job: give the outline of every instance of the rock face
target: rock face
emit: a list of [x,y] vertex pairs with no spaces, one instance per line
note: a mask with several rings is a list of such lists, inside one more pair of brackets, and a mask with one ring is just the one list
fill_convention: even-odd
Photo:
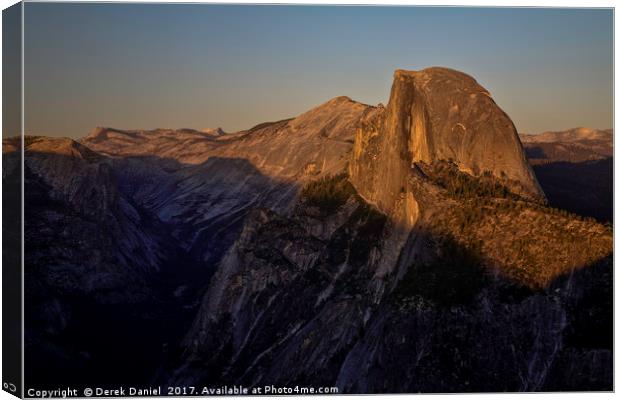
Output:
[[[400,235],[388,217],[366,203],[352,190],[334,183],[329,191],[344,199],[337,208],[316,205],[318,189],[306,191],[289,219],[265,210],[257,210],[247,218],[242,235],[228,251],[209,286],[193,324],[163,381],[176,385],[229,382],[251,386],[276,385],[337,386],[342,393],[551,390],[556,387],[573,388],[606,387],[612,376],[584,373],[589,367],[610,371],[610,315],[606,312],[611,296],[610,264],[608,259],[564,276],[561,270],[578,255],[592,252],[592,248],[582,244],[570,254],[552,256],[561,268],[552,272],[551,278],[543,289],[533,289],[518,282],[531,282],[507,271],[480,270],[485,265],[475,247],[458,236],[452,242],[438,235],[443,226],[448,231],[459,225],[450,217],[436,218],[437,232],[424,231],[421,225],[401,253],[412,252],[402,274],[393,272],[377,276],[388,253],[392,253],[390,238]],[[549,260],[550,255],[536,249],[568,234],[567,225],[586,230],[577,234],[600,249],[594,260],[609,254],[612,239],[603,227],[527,207],[520,209],[488,204],[489,209],[459,235],[469,237],[476,231],[485,242],[484,255],[496,251],[510,259],[519,257],[517,270],[537,275],[540,259]],[[605,337],[587,338],[573,336],[573,332],[584,332],[583,318],[601,327]],[[511,236],[512,243],[505,244],[505,236],[494,242],[483,231],[492,228]],[[558,232],[530,233],[546,226],[552,220]],[[569,240],[561,239],[550,244],[566,251]],[[594,296],[600,296],[595,309],[585,305]],[[456,204],[443,197],[445,211]],[[569,378],[563,374],[567,368],[576,368]],[[515,221],[523,221],[517,230],[511,231]],[[538,243],[521,247],[523,239]],[[539,257],[531,266],[525,260]],[[468,205],[479,210],[480,204]]]
[[[455,163],[460,170],[476,176],[488,172],[501,181],[513,192],[532,199],[543,200],[544,196],[529,165],[526,160],[516,131],[510,119],[495,103],[488,92],[469,76],[460,72],[444,68],[431,68],[420,71],[396,70],[389,102],[386,108],[374,109],[367,112],[357,133],[353,156],[349,170],[352,181],[362,196],[388,213],[396,212],[399,197],[405,193],[411,192],[407,178],[415,162],[431,163],[438,161],[450,161]],[[415,220],[416,212],[414,202],[405,194],[406,214],[400,219],[410,227]]]
[[[418,72],[397,71],[388,107],[371,107],[340,96],[293,119],[263,124],[242,132],[181,130],[127,131],[100,127],[81,140],[26,137],[26,280],[27,380],[30,385],[60,383],[93,386],[122,381],[128,384],[218,385],[337,386],[341,393],[561,390],[610,390],[612,366],[612,231],[607,226],[547,207],[509,119],[471,77],[448,69],[434,68]],[[10,154],[20,150],[7,140],[4,182],[18,187],[19,169]],[[52,365],[52,373],[35,365]],[[119,357],[130,360],[119,367]]]
[[[604,303],[609,302],[609,258],[612,240],[608,228],[548,209],[540,200],[544,198],[528,165],[513,127],[496,132],[489,115],[507,118],[492,102],[468,109],[472,126],[489,128],[478,139],[474,135],[461,145],[475,153],[484,138],[503,135],[505,146],[472,156],[462,149],[463,160],[457,157],[450,134],[435,142],[430,122],[409,123],[417,109],[441,109],[441,102],[415,103],[416,83],[398,73],[388,108],[368,107],[360,122],[349,168],[352,188],[343,183],[344,177],[316,180],[302,191],[296,207],[285,217],[264,210],[250,215],[238,240],[230,247],[212,281],[173,370],[164,380],[176,384],[231,382],[247,385],[334,385],[346,393],[545,390],[557,387],[602,387],[610,378],[578,373],[568,380],[561,371],[573,364],[579,370],[609,364],[609,314],[597,307],[595,322],[607,326],[605,339],[573,343],[572,332],[584,329],[568,304],[582,304],[603,281]],[[446,73],[454,80],[448,87],[472,87],[471,77],[460,83],[457,72],[432,70],[421,76]],[[441,118],[423,110],[421,118],[443,127]],[[590,294],[571,290],[577,285]]]
[[[193,290],[205,283],[205,274],[193,268],[191,260],[161,221],[120,189],[116,174],[107,158],[70,139],[60,138],[27,137],[25,141],[24,173],[25,211],[24,235],[25,257],[25,329],[27,380],[47,384],[66,381],[85,382],[100,374],[113,382],[133,373],[138,381],[146,381],[155,368],[158,356],[149,356],[147,351],[167,340],[171,333],[156,320],[173,319],[168,312],[175,307],[174,315],[187,317],[187,297],[174,297],[173,292],[181,281]],[[134,357],[113,369],[105,366],[125,351],[141,357]],[[20,168],[6,171],[3,184],[20,184]],[[17,157],[16,151],[5,156]]]
[[[262,124],[247,131],[226,134],[220,130],[179,130],[127,131],[100,127],[78,142],[65,138],[26,137],[26,224],[28,312],[29,379],[41,382],[60,382],[71,376],[82,383],[101,375],[107,381],[119,381],[130,375],[139,383],[147,383],[157,368],[163,344],[175,341],[191,321],[188,317],[200,302],[197,294],[215,271],[220,258],[234,242],[243,227],[246,215],[257,207],[267,207],[285,213],[291,206],[303,182],[343,170],[352,145],[357,120],[366,106],[341,96],[290,120]],[[19,188],[18,147],[10,139],[2,143],[6,158],[3,181]],[[109,368],[110,360],[121,356],[133,359],[122,368]],[[54,366],[51,372],[34,367],[44,361]],[[113,334],[107,327],[116,325]]]
[[127,131],[99,127],[79,142],[108,157],[123,191],[127,193],[141,206],[156,214],[161,220],[169,225],[173,235],[182,240],[184,247],[210,265],[216,263],[240,231],[243,218],[254,207],[267,207],[282,213],[288,212],[301,186],[307,181],[341,172],[347,163],[359,119],[368,106],[353,101],[346,97],[337,97],[295,118],[271,123],[264,123],[245,131],[225,134],[211,131],[177,130]]
[[348,160],[346,154],[351,148],[359,119],[368,106],[354,101],[346,97],[337,97],[295,118],[281,121],[260,124],[248,130],[224,135],[210,131],[178,130],[124,131],[107,128],[97,128],[89,135],[81,140],[81,143],[100,153],[116,157],[156,157],[162,160],[172,160],[183,165],[200,165],[212,157],[244,159],[251,163],[260,173],[275,179],[298,179],[304,175],[313,177],[340,172]]

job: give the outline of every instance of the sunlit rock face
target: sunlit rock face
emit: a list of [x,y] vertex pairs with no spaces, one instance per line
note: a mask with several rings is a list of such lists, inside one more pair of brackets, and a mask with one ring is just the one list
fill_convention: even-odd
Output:
[[163,166],[177,165],[186,166],[199,165],[214,157],[244,159],[250,163],[262,174],[276,179],[296,180],[338,173],[344,169],[348,160],[347,155],[352,146],[356,127],[362,114],[369,106],[342,96],[328,101],[294,118],[260,124],[250,129],[232,133],[214,132],[210,130],[197,131],[190,129],[122,130],[107,128],[97,128],[86,137],[82,139],[81,143],[98,152],[115,158],[140,157],[158,158]]
[[[389,106],[367,107],[360,118],[348,167],[351,190],[342,190],[341,178],[318,182],[314,190],[302,191],[292,212],[286,217],[262,209],[248,216],[242,234],[228,250],[208,288],[192,326],[185,337],[179,364],[165,379],[175,385],[227,381],[250,385],[324,384],[337,386],[344,393],[550,390],[556,387],[605,387],[611,376],[583,373],[585,367],[610,366],[609,336],[574,339],[572,332],[582,329],[580,312],[568,304],[582,304],[598,286],[605,300],[591,309],[593,323],[610,328],[602,303],[609,300],[611,235],[606,227],[548,210],[536,180],[525,160],[521,145],[510,120],[470,76],[446,69],[430,69],[418,73],[397,71]],[[347,199],[331,214],[315,209],[341,196]],[[571,365],[575,370],[568,379],[560,372]],[[580,244],[571,241],[578,235]]]
[[362,114],[369,106],[353,101],[347,97],[341,96],[330,100],[294,118],[260,124],[248,130],[230,133],[219,130],[166,129],[146,130],[121,130],[109,128],[97,128],[79,142],[108,158],[118,179],[121,190],[129,195],[140,205],[154,213],[170,227],[172,235],[180,239],[182,246],[208,264],[216,263],[240,230],[244,216],[254,207],[266,207],[282,213],[289,212],[299,190],[305,182],[344,171],[354,139],[356,127]]
[[404,203],[405,212],[398,218],[409,227],[415,222],[417,211],[415,200],[409,194],[411,190],[408,178],[415,162],[431,164],[437,161],[449,161],[455,163],[461,171],[477,176],[487,172],[500,180],[513,192],[528,198],[542,200],[544,196],[526,159],[517,133],[511,120],[495,103],[488,92],[471,77],[463,73],[445,68],[431,68],[419,71],[396,70],[387,108],[376,108],[367,111],[357,132],[351,164],[349,169],[352,181],[362,196],[390,214],[399,211]]
[[[233,384],[291,386],[336,386],[345,393],[612,389],[612,233],[610,227],[546,207],[509,119],[471,77],[449,69],[435,68],[418,72],[397,71],[389,106],[369,106],[339,96],[294,118],[261,124],[244,131],[169,129],[127,131],[100,127],[82,140],[26,138],[26,287],[31,299],[26,305],[28,345],[26,356],[46,367],[26,372],[33,382],[65,376],[78,382],[130,380],[134,383],[185,386]],[[15,159],[3,172],[8,183],[19,185],[19,166]],[[15,153],[20,149],[8,141],[5,150]]]

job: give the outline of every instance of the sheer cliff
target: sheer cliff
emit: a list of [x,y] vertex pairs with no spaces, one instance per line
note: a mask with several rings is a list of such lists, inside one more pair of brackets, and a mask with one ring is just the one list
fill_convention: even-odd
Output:
[[[531,199],[542,200],[544,196],[526,159],[517,133],[511,120],[495,103],[488,92],[469,76],[460,72],[444,68],[430,68],[420,71],[396,70],[388,105],[366,113],[357,133],[353,155],[349,169],[352,181],[362,196],[389,213],[396,211],[395,202],[402,193],[411,193],[408,177],[417,162],[431,164],[437,161],[449,161],[455,163],[459,170],[475,176],[490,173],[515,193]],[[402,220],[409,225],[413,223],[415,211],[409,209],[413,203],[408,199],[406,217]]]
[[[548,206],[510,119],[472,77],[444,67],[417,71],[396,71],[388,105],[374,107],[339,96],[295,118],[259,125],[246,131],[226,133],[221,130],[161,129],[151,131],[98,128],[81,140],[30,137],[26,141],[26,209],[27,287],[36,299],[27,305],[28,354],[44,357],[50,365],[67,365],[66,360],[77,360],[70,374],[80,384],[133,376],[132,384],[216,385],[337,386],[341,393],[576,390],[611,389],[612,350],[612,227]],[[32,382],[47,382],[45,370],[26,371]],[[133,357],[126,367],[110,368],[118,357]],[[18,179],[18,168],[3,173],[4,181]],[[5,140],[7,152],[19,150]]]
[[[603,304],[609,305],[611,230],[603,225],[546,206],[544,196],[528,164],[512,122],[473,79],[455,71],[435,68],[419,72],[397,71],[388,107],[367,107],[358,126],[348,172],[307,183],[293,211],[284,217],[264,210],[250,215],[238,240],[225,255],[173,365],[178,366],[167,380],[175,383],[231,381],[248,385],[335,385],[345,392],[366,393],[418,391],[549,390],[559,387],[581,388],[606,386],[610,376],[584,373],[584,368],[609,367],[609,316]],[[590,322],[602,328],[606,335],[575,340],[574,333],[586,329],[579,310],[600,287],[603,294]],[[579,372],[563,375],[568,365],[576,365]]]

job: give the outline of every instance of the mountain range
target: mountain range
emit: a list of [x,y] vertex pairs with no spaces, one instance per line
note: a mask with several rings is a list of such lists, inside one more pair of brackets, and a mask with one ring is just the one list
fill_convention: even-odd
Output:
[[[343,393],[612,390],[612,228],[605,213],[592,212],[575,181],[580,172],[599,162],[612,162],[612,131],[579,130],[520,136],[509,117],[473,77],[448,68],[435,67],[419,71],[396,70],[388,105],[370,106],[340,96],[294,118],[261,124],[245,131],[226,133],[220,129],[126,130],[98,127],[82,139],[25,136],[25,246],[26,384],[39,386],[119,384],[210,385],[223,384],[336,387]],[[3,140],[3,186],[19,184],[19,138]],[[565,206],[567,196],[578,205]]]
[[580,127],[566,131],[546,132],[536,135],[520,135],[526,154],[551,205],[582,215],[595,218],[602,222],[611,222],[613,218],[613,133],[611,129],[601,130]]

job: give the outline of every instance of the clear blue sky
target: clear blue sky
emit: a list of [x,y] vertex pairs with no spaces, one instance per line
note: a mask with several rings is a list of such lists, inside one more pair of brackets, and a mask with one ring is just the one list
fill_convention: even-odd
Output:
[[613,16],[611,10],[448,8],[407,7],[265,6],[25,3],[25,72],[26,132],[34,134],[82,137],[97,125],[124,128],[188,127],[192,128],[221,127],[230,132],[264,122],[295,116],[335,96],[345,95],[367,104],[387,103],[393,70],[445,66],[469,73],[491,92],[497,103],[512,117],[519,131],[532,133],[581,126],[608,128],[612,126],[613,74]]

